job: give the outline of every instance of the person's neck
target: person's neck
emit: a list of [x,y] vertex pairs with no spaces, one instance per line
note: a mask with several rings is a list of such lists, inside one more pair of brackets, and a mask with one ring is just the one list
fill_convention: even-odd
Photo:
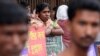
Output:
[[45,21],[42,20],[45,26],[46,25],[47,25],[49,20]]
[[72,53],[72,56],[87,56],[88,48],[83,48],[79,46],[76,46],[73,42],[71,47],[69,47],[69,49]]
[[47,23],[47,22],[43,22],[45,26]]

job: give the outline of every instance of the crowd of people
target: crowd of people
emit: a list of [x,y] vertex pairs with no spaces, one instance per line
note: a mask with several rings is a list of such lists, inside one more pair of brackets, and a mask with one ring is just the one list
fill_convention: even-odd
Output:
[[[0,0],[0,56],[20,56],[21,53],[25,45],[26,41],[27,41],[28,44],[31,40],[32,41],[36,43],[31,43],[31,45],[37,43],[35,42],[43,44],[44,51],[46,51],[46,39],[50,37],[57,36],[62,36],[63,47],[63,51],[55,55],[55,54],[51,56],[98,56],[96,55],[100,56],[100,44],[98,48],[98,54],[97,51],[95,48],[95,40],[97,36],[100,32],[100,2],[97,0],[75,0],[70,3],[69,6],[68,6],[64,4],[57,7],[55,7],[52,9],[50,9],[50,7],[48,3],[41,3],[37,5],[34,9],[32,13],[30,12],[32,11],[31,8],[28,3],[24,2],[23,1],[18,4],[13,2],[14,1],[8,0]],[[35,39],[36,36],[39,40],[40,38],[40,42],[32,40],[31,39],[30,35],[29,37],[29,32],[30,30],[33,31],[35,37],[32,37]],[[43,36],[44,40],[42,42],[41,39]],[[37,54],[34,56],[43,56]],[[43,53],[45,52],[41,52],[39,53]],[[42,32],[37,32],[40,31]],[[99,37],[98,39],[100,39]],[[30,45],[29,43],[28,45]],[[38,34],[39,33],[41,34]],[[34,51],[33,52],[34,54]]]

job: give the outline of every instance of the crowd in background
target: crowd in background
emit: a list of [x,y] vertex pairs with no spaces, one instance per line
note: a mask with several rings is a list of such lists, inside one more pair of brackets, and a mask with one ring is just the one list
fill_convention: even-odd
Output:
[[[36,44],[37,43],[43,46],[42,48],[44,48],[44,52],[40,52],[40,54],[45,54],[45,56],[46,56],[45,51],[46,53],[46,45],[48,38],[56,38],[53,36],[61,36],[61,40],[63,43],[63,52],[58,52],[60,53],[59,55],[52,52],[54,51],[52,49],[51,56],[63,56],[70,55],[74,56],[75,53],[76,55],[75,56],[79,55],[78,54],[78,52],[75,51],[79,51],[79,54],[84,54],[84,56],[96,56],[97,52],[96,54],[95,48],[95,44],[98,44],[100,40],[99,41],[100,33],[98,33],[98,37],[97,42],[93,43],[96,37],[95,38],[98,28],[100,27],[99,24],[100,24],[99,17],[100,7],[96,0],[92,0],[95,2],[92,2],[89,0],[88,1],[84,0],[80,0],[79,2],[75,2],[75,1],[69,6],[65,5],[65,4],[58,6],[55,7],[51,9],[50,8],[49,4],[44,2],[44,3],[37,4],[32,13],[31,12],[31,8],[29,4],[27,2],[23,1],[19,3],[19,5],[12,2],[5,2],[6,0],[2,1],[1,3],[0,1],[1,6],[0,4],[0,19],[0,37],[1,35],[0,41],[1,39],[0,44],[1,45],[0,48],[1,50],[0,55],[8,56],[7,55],[9,54],[11,56],[19,55],[23,48],[26,41],[27,41],[28,45]],[[28,46],[30,52],[32,51],[34,54],[35,52],[31,50],[31,46]],[[35,38],[39,39],[41,41],[34,40],[34,41],[31,39],[37,39]],[[98,45],[98,50],[100,49],[100,45]],[[92,18],[92,20],[87,20],[87,18],[90,19]],[[90,6],[90,4],[92,4],[95,6]],[[95,15],[90,17],[88,17],[91,15]],[[37,53],[35,56],[39,56]],[[28,30],[28,26],[29,24],[29,28]],[[9,0],[7,0],[7,1],[11,1]],[[93,22],[93,23],[90,22],[94,21]],[[82,26],[83,28],[83,29],[81,28]],[[40,39],[45,39],[43,40]],[[88,16],[86,15],[90,15]],[[28,36],[29,38],[27,38]],[[28,39],[28,41],[26,40]],[[30,54],[29,56],[31,56]],[[87,2],[89,3],[86,3]],[[94,30],[91,30],[92,29]],[[28,32],[29,31],[31,32]],[[7,37],[9,38],[6,38]],[[12,41],[14,42],[11,42]],[[34,42],[31,42],[32,41]]]
[[[67,9],[68,11],[68,6],[64,4],[59,6],[57,6],[52,9],[50,9],[50,7],[48,3],[41,3],[36,6],[36,8],[34,8],[33,13],[30,12],[30,8],[29,4],[28,4],[25,2],[21,2],[20,5],[27,9],[29,17],[30,17],[31,21],[30,23],[36,27],[37,28],[39,28],[40,24],[41,26],[42,24],[45,29],[45,35],[48,39],[49,35],[50,37],[57,36],[62,36],[62,40],[64,45],[64,48],[66,48],[70,47],[71,42],[70,41],[71,33],[69,32],[67,24],[68,24],[67,19],[68,21],[68,16]],[[90,52],[89,56],[91,54]]]

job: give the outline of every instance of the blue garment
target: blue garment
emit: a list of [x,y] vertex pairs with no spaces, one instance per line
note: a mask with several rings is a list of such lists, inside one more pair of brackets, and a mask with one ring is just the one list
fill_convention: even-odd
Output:
[[94,44],[92,44],[89,48],[87,55],[88,56],[96,56],[96,52]]

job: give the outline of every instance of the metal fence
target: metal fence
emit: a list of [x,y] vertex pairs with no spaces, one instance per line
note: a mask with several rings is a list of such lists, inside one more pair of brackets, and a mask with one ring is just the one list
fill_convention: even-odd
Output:
[[35,9],[35,8],[37,4],[45,2],[50,4],[50,8],[52,8],[56,6],[58,6],[64,3],[64,1],[67,5],[69,1],[70,0],[18,0],[18,4],[19,3],[22,1],[28,2],[30,4],[31,8],[31,10]]

